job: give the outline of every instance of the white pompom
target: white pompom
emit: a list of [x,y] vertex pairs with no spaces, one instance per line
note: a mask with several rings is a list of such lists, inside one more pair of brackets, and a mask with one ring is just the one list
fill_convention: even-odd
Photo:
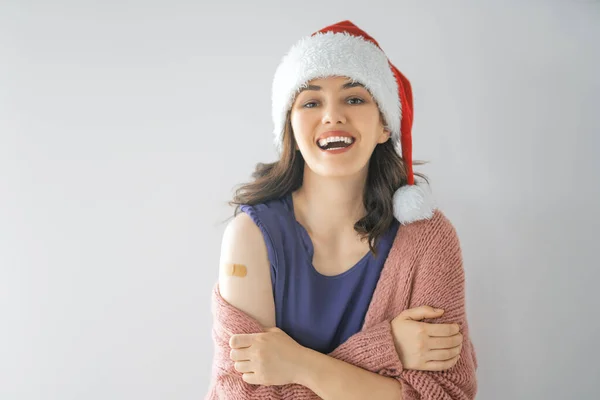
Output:
[[432,194],[426,182],[418,183],[415,182],[415,185],[404,185],[395,192],[393,198],[394,210],[394,214],[397,220],[402,224],[408,224],[417,221],[431,218],[436,207]]

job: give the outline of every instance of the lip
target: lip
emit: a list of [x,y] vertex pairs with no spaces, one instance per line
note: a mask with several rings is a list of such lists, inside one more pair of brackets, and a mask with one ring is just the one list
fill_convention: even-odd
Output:
[[356,140],[356,138],[348,132],[341,130],[331,130],[333,131],[329,131],[322,133],[316,140],[317,145],[318,143],[321,139],[325,139],[325,138],[337,136],[340,137],[349,137],[355,140]]

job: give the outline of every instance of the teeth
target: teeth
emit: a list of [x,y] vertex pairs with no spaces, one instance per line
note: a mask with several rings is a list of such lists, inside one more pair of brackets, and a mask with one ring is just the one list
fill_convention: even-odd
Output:
[[320,139],[318,142],[319,146],[323,147],[330,143],[335,142],[344,142],[348,144],[350,144],[354,141],[352,138],[348,137],[328,137],[330,138]]

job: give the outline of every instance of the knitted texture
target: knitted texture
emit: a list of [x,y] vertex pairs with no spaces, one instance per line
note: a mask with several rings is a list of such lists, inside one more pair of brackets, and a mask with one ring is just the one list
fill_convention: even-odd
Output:
[[[459,241],[455,229],[441,211],[436,210],[432,218],[400,227],[385,263],[368,309],[362,329],[328,355],[375,373],[401,381],[404,400],[463,400],[474,399],[477,391],[476,371],[477,367],[476,353],[470,338],[465,306],[465,278]],[[219,294],[218,282],[214,287],[212,299],[214,355],[210,387],[206,396],[206,400],[227,399],[320,399],[317,395],[306,387],[295,384],[276,386],[251,385],[243,381],[240,373],[235,370],[234,363],[229,357],[229,339],[234,334],[260,333],[265,331],[258,322],[224,300]],[[459,359],[455,366],[446,371],[421,371],[404,369],[396,352],[392,335],[390,321],[404,310],[426,305],[446,310],[440,318],[422,320],[431,323],[458,323],[463,337],[463,345]]]

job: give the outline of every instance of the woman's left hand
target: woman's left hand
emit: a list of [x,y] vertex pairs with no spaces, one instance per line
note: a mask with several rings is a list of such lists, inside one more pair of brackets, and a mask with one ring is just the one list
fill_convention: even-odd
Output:
[[267,328],[265,333],[233,335],[230,339],[229,344],[231,348],[230,357],[235,363],[235,369],[243,374],[242,378],[247,383],[266,386],[275,385],[283,385],[293,383],[297,383],[297,379],[301,373],[302,360],[307,349],[299,344],[279,328]]

